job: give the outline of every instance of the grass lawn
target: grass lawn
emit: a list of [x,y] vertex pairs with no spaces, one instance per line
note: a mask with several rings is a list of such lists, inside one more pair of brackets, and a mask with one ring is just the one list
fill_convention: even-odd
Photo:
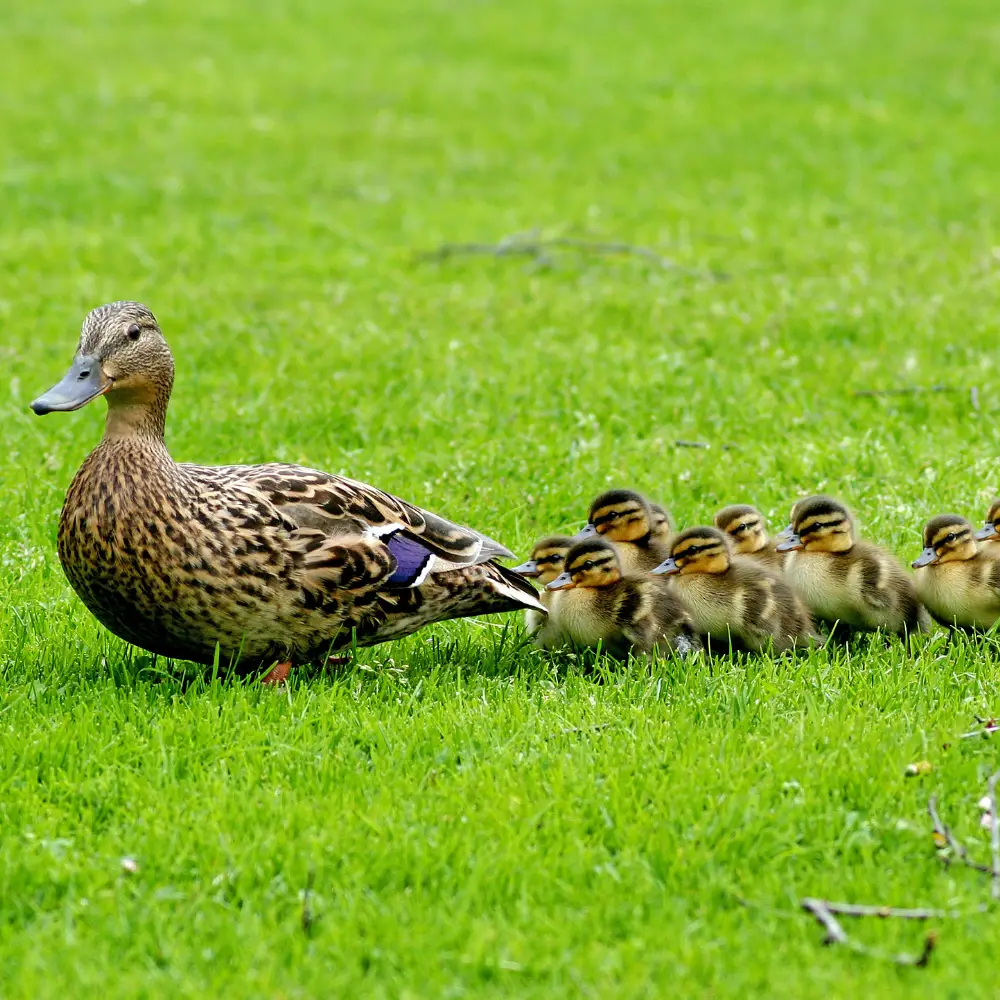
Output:
[[[370,651],[334,676],[299,677],[283,692],[222,680],[188,683],[102,631],[71,592],[54,553],[58,510],[73,473],[101,433],[104,404],[38,421],[26,405],[66,370],[84,312],[108,299],[139,298],[155,310],[178,360],[167,442],[178,459],[216,463],[288,460],[348,473],[489,532],[524,553],[538,534],[580,525],[590,498],[609,484],[633,485],[668,503],[682,524],[700,523],[725,502],[755,501],[780,528],[795,497],[822,490],[848,498],[868,534],[912,560],[926,516],[950,509],[979,520],[1000,485],[998,466],[1000,263],[1000,18],[989,0],[661,2],[630,0],[225,3],[221,0],[55,0],[0,9],[0,996],[6,997],[867,996],[996,996],[1000,914],[981,875],[936,860],[925,809],[929,794],[980,859],[990,855],[976,806],[1000,743],[954,737],[1000,709],[996,643],[935,637],[913,657],[882,639],[789,662],[758,659],[585,672],[552,664],[527,647],[514,618],[445,625]],[[905,968],[820,944],[823,931],[796,907],[801,896],[955,909],[927,969]],[[656,247],[677,264],[561,248],[544,259],[470,256],[420,261],[418,250],[528,232]],[[850,923],[855,939],[891,951],[918,951],[926,929],[909,922]],[[854,391],[936,385],[956,391],[860,397]],[[922,759],[934,770],[908,780],[905,766]]]

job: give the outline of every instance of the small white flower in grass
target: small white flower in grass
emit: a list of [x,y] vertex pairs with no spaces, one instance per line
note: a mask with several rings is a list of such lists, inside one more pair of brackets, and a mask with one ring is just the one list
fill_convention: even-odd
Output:
[[980,823],[981,827],[987,830],[992,831],[995,821],[994,817],[991,813],[987,812],[982,815]]
[[978,802],[978,807],[985,812],[989,812],[993,806],[990,798],[988,795],[984,795]]
[[138,874],[140,870],[140,866],[136,859],[130,856],[121,857],[120,864],[122,871],[126,874]]

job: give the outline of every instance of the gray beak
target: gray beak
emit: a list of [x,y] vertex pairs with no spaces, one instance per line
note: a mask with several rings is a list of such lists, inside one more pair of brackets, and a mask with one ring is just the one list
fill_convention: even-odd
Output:
[[989,540],[997,537],[997,533],[994,524],[990,523],[975,533],[975,538],[980,541]]
[[590,537],[595,535],[598,533],[594,523],[588,523],[573,537],[580,539]]
[[568,572],[564,572],[546,585],[546,590],[558,590],[566,588],[572,585],[572,578]]
[[535,577],[540,576],[536,561],[530,558],[529,560],[513,568],[511,571],[526,577]]
[[796,550],[802,548],[803,544],[800,538],[790,525],[776,536],[776,551],[782,552]]
[[655,575],[672,575],[680,572],[675,560],[672,556],[664,561],[649,572]]
[[936,552],[933,547],[925,547],[919,556],[911,564],[913,568],[918,568],[929,565],[935,562],[937,558]]
[[33,411],[38,415],[43,415],[53,412],[65,412],[77,410],[108,390],[112,383],[104,374],[98,360],[92,356],[80,355],[75,358],[70,369],[61,381],[30,404]]

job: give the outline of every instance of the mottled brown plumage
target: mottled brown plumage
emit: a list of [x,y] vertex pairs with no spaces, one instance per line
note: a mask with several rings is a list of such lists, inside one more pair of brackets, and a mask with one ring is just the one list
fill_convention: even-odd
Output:
[[79,470],[66,497],[59,526],[59,555],[71,585],[94,615],[116,635],[154,653],[211,664],[219,645],[223,664],[236,663],[244,669],[284,660],[310,662],[355,642],[365,646],[404,636],[432,621],[533,607],[544,612],[531,585],[492,560],[512,555],[498,543],[365,484],[315,470],[285,464],[209,467],[173,462],[162,437],[173,377],[173,358],[150,310],[135,302],[117,302],[92,311],[85,320],[74,365],[66,379],[32,404],[37,413],[75,409],[101,394],[108,398],[108,416],[104,437]]

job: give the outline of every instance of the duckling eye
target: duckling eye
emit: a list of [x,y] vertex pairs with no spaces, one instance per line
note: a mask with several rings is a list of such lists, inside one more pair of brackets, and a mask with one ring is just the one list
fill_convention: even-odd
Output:
[[949,533],[944,539],[944,543],[950,543],[956,540],[957,536],[953,533]]
[[141,330],[138,324],[132,323],[127,330],[127,336],[132,341],[137,341],[141,334]]

